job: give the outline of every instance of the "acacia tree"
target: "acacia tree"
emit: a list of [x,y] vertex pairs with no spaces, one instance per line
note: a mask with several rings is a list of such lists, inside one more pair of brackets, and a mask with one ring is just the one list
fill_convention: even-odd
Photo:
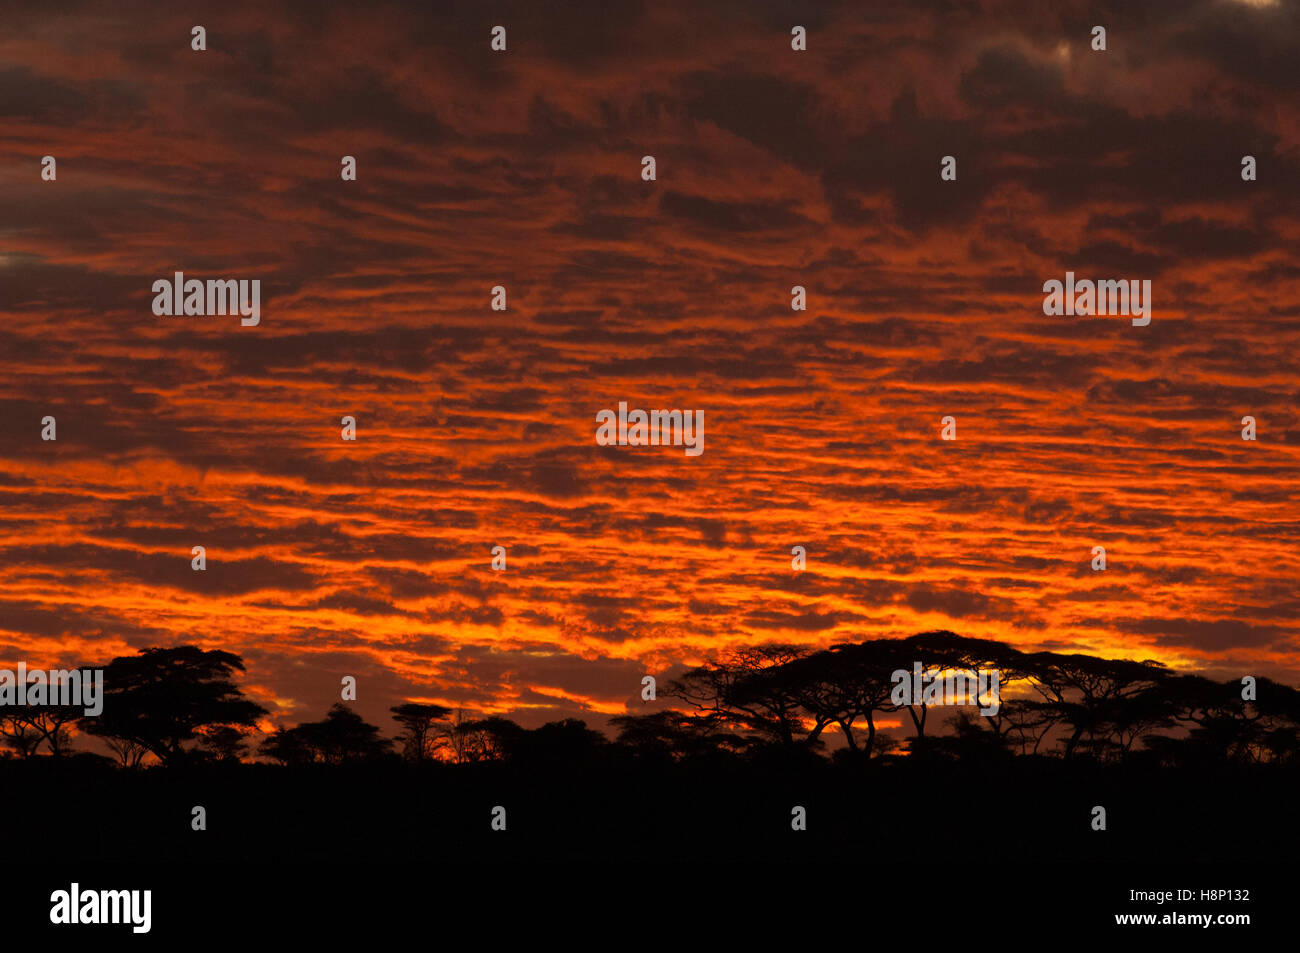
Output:
[[251,728],[268,711],[245,697],[232,677],[245,669],[238,655],[218,650],[206,651],[194,645],[169,648],[145,648],[134,656],[116,658],[105,667],[103,712],[97,716],[80,718],[80,728],[90,734],[143,748],[169,767],[186,760],[187,746],[205,730],[221,725]]
[[468,718],[464,709],[456,709],[454,716],[434,736],[432,743],[435,752],[453,763],[470,763],[500,759],[503,755],[499,733],[493,731],[487,721]]
[[1068,759],[1074,755],[1083,737],[1087,735],[1087,747],[1095,751],[1103,744],[1115,727],[1114,717],[1120,706],[1164,683],[1169,674],[1163,664],[1153,661],[1113,660],[1079,654],[1065,655],[1043,652],[1024,657],[1033,685],[1047,704],[1047,710],[1057,723],[1063,724],[1068,732],[1063,741],[1063,755]]
[[1212,757],[1238,762],[1282,761],[1296,758],[1295,746],[1288,741],[1300,735],[1300,691],[1263,677],[1255,679],[1255,699],[1243,699],[1243,683],[1235,681],[1217,683],[1201,676],[1183,675],[1170,681],[1169,690],[1174,702],[1174,720],[1191,726],[1186,745]]
[[197,747],[204,755],[221,762],[238,762],[248,750],[247,732],[231,725],[217,725],[205,727],[199,730],[200,739]]
[[0,733],[6,746],[14,750],[24,759],[33,757],[43,740],[43,735],[31,722],[26,711],[22,708],[6,708],[0,712]]
[[469,748],[470,760],[509,760],[523,748],[523,740],[528,731],[513,721],[499,716],[490,716],[486,718],[465,722],[461,725],[463,736],[469,739]]
[[1152,735],[1155,731],[1174,726],[1177,704],[1163,684],[1154,684],[1133,695],[1121,695],[1106,701],[1098,706],[1095,740],[1090,742],[1091,753],[1099,760],[1117,759],[1122,760],[1130,755],[1136,743]]
[[[879,751],[875,713],[890,710],[891,675],[896,663],[896,644],[887,639],[854,644],[839,645],[786,664],[792,676],[788,681],[792,696],[811,716],[813,727],[810,737],[815,741],[823,728],[833,722],[838,726],[850,750],[864,753],[868,758]],[[860,743],[855,725],[860,718],[866,723],[866,738]]]
[[[4,735],[4,743],[18,752],[26,759],[35,755],[44,743],[53,757],[61,757],[68,749],[71,736],[70,727],[82,717],[84,709],[78,704],[61,704],[54,699],[33,703],[30,699],[36,696],[34,688],[28,688],[28,703],[12,708],[7,707],[0,716],[0,735]],[[42,698],[53,699],[59,697],[56,685],[41,683]],[[34,675],[29,682],[32,687],[38,684]]]
[[[901,640],[884,639],[836,646],[815,653],[794,646],[774,645],[745,650],[695,668],[667,687],[665,693],[691,702],[698,711],[788,746],[799,742],[812,747],[820,744],[822,733],[833,724],[838,726],[851,751],[878,752],[876,713],[907,710],[917,733],[913,743],[924,738],[929,708],[922,697],[900,705],[892,701],[895,671],[912,673],[914,662],[929,676],[955,671],[974,682],[980,672],[997,669],[1001,685],[1029,678],[1029,667],[1022,653],[999,641],[967,638],[936,630]],[[1000,710],[985,717],[999,738],[1013,726],[1005,720]],[[865,742],[858,740],[858,722],[865,722]]]
[[314,756],[302,733],[295,728],[278,728],[262,741],[258,750],[260,755],[271,758],[284,766],[310,763]]
[[80,705],[45,704],[31,707],[28,719],[48,747],[52,756],[60,757],[69,749],[71,734],[69,728],[82,718],[84,710]]
[[[911,671],[914,663],[920,663],[923,674],[933,678],[948,673],[958,674],[975,684],[980,674],[997,671],[999,676],[998,710],[984,716],[988,727],[1001,737],[1013,728],[1013,723],[1004,712],[1005,703],[1000,698],[1006,686],[1030,678],[1030,667],[1025,654],[998,640],[964,637],[947,630],[932,630],[915,635],[896,643],[893,652],[900,670]],[[921,697],[897,708],[907,710],[916,731],[916,739],[924,739],[929,707]],[[983,698],[981,707],[990,707],[993,698]],[[974,722],[966,725],[965,731],[977,730]]]
[[403,757],[418,762],[432,759],[439,746],[439,742],[435,724],[449,714],[452,709],[436,704],[407,703],[390,708],[395,720],[404,729],[399,738],[403,744]]
[[707,662],[674,680],[662,693],[689,702],[699,712],[712,715],[741,729],[777,741],[786,746],[794,746],[797,735],[804,734],[802,741],[815,742],[825,723],[805,733],[804,721],[809,712],[803,706],[796,690],[801,672],[790,669],[789,664],[808,655],[808,649],[779,643],[739,649],[720,660]]
[[148,749],[142,745],[129,739],[100,735],[101,738],[114,753],[120,766],[124,768],[137,768],[149,753]]
[[985,716],[1006,744],[1018,746],[1021,754],[1037,754],[1046,735],[1060,722],[1054,705],[1037,698],[1022,698],[1002,699],[997,715]]
[[666,709],[647,715],[626,715],[610,718],[610,724],[619,731],[615,742],[640,758],[662,760],[680,760],[723,757],[742,752],[747,746],[745,739],[738,735],[721,729],[722,721],[709,715],[693,716],[677,710]]
[[322,721],[303,723],[295,727],[276,731],[261,745],[260,752],[285,764],[314,762],[334,765],[378,759],[388,753],[392,745],[391,740],[380,737],[378,727],[368,723],[350,708],[342,703],[334,703]]

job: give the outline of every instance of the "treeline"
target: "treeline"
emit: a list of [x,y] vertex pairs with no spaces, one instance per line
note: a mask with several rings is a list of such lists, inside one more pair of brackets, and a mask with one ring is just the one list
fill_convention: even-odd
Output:
[[[1199,675],[1174,673],[1161,663],[1048,652],[1026,653],[999,641],[961,637],[949,631],[929,631],[909,638],[838,645],[821,651],[783,645],[748,648],[688,672],[667,690],[692,706],[694,715],[680,719],[672,714],[656,716],[687,732],[686,743],[696,743],[702,729],[731,730],[744,742],[821,748],[825,731],[833,725],[842,736],[849,756],[871,758],[903,753],[958,757],[1043,755],[1117,762],[1137,755],[1166,764],[1205,761],[1256,763],[1294,760],[1300,744],[1300,691],[1260,676],[1217,682]],[[910,673],[919,668],[927,680],[956,674],[973,683],[981,672],[998,672],[1000,703],[985,715],[978,706],[933,706],[919,696],[900,700],[898,673]],[[877,730],[877,718],[900,719],[911,735],[903,740]],[[941,713],[942,733],[932,731],[934,714]],[[625,735],[639,719],[623,719]]]
[[[774,750],[864,761],[922,757],[961,761],[1036,756],[1107,762],[1135,760],[1166,766],[1215,763],[1295,763],[1300,745],[1300,691],[1259,676],[1219,682],[1196,675],[1174,673],[1158,663],[1049,652],[1025,653],[1001,642],[932,631],[907,638],[838,645],[821,651],[781,644],[746,648],[687,672],[664,687],[654,713],[614,717],[614,739],[573,718],[529,730],[506,718],[472,719],[443,705],[408,703],[390,709],[401,732],[391,739],[344,704],[335,704],[322,719],[264,734],[256,728],[269,711],[244,696],[234,679],[245,667],[237,655],[189,646],[146,649],[105,666],[103,711],[90,718],[76,705],[34,705],[0,708],[0,733],[11,757],[64,756],[72,752],[71,728],[104,741],[124,768],[150,763],[238,762],[256,756],[286,765],[337,765],[381,761],[468,763],[502,761],[524,766],[609,761],[652,763],[746,760]],[[900,694],[898,671],[927,678],[998,672],[998,705],[950,706]],[[902,723],[906,737],[880,730],[881,721]]]

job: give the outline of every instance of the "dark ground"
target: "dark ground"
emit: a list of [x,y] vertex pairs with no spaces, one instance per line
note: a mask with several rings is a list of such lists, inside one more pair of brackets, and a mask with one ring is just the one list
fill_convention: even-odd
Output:
[[[378,918],[391,925],[467,917],[502,936],[540,917],[605,936],[597,922],[616,913],[627,921],[608,938],[664,929],[686,907],[712,931],[793,928],[812,913],[880,919],[872,930],[912,925],[990,941],[1014,924],[1114,930],[1114,912],[1256,911],[1259,923],[1292,909],[1298,837],[1296,771],[1265,766],[1191,771],[1030,758],[983,765],[907,760],[892,764],[849,765],[815,761],[664,766],[552,764],[543,769],[501,763],[411,766],[396,762],[335,768],[236,764],[124,772],[98,762],[0,761],[0,790],[14,822],[5,838],[12,876],[2,897],[8,921],[48,929],[49,893],[76,880],[89,887],[153,889],[155,928],[144,938],[122,927],[58,927],[77,936],[137,944],[187,934],[200,921],[214,936],[264,923],[271,927],[365,933]],[[1135,905],[1128,890],[1251,888],[1248,905]],[[791,807],[807,808],[808,831],[790,830]],[[1107,831],[1091,830],[1092,806],[1107,807]],[[507,831],[490,830],[491,808],[507,808]],[[207,831],[190,829],[192,806],[207,808]]]

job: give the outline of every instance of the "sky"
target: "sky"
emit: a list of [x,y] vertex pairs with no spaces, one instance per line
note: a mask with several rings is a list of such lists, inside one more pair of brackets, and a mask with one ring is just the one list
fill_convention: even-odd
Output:
[[[644,711],[640,686],[742,645],[785,641],[817,647],[941,628],[1033,649],[1151,659],[1224,678],[1260,673],[1300,685],[1300,434],[1296,346],[1300,339],[1300,7],[1290,2],[984,3],[293,3],[5,5],[0,43],[0,664],[95,665],[150,645],[196,644],[241,655],[245,689],[281,726],[320,718],[352,674],[360,712],[391,731],[386,708],[413,699],[539,723]],[[1152,321],[1043,314],[1044,281],[1077,277],[1152,281]],[[705,449],[597,445],[596,413],[627,406],[704,411]],[[261,280],[261,318],[154,315],[152,283],[185,276]],[[507,51],[490,49],[492,26],[506,26]],[[807,311],[791,310],[792,286],[807,288]],[[791,50],[793,26],[807,28],[807,51]],[[1257,180],[1242,181],[1242,156],[1257,158]],[[1244,415],[1257,418],[1258,440],[1241,439]],[[191,50],[192,26],[206,28],[207,50]],[[356,157],[356,181],[341,179],[341,157]],[[194,545],[206,547],[207,571],[191,570]],[[940,180],[943,156],[956,158],[956,181]],[[341,440],[342,416],[356,418],[356,441]],[[1107,28],[1107,50],[1091,49],[1093,26]],[[492,571],[492,547],[506,547],[506,571]],[[45,415],[56,417],[57,440],[40,439]],[[792,570],[792,546],[806,547],[806,569]],[[496,285],[507,288],[507,310],[491,310]],[[949,414],[958,439],[939,439]]]

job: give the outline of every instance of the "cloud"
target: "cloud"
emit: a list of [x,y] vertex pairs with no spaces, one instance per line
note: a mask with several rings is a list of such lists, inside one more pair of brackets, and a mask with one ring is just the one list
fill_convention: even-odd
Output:
[[[666,671],[740,644],[785,640],[814,645],[915,633],[943,614],[964,634],[1191,664],[1286,672],[1296,638],[1294,577],[1300,268],[1294,263],[1300,154],[1293,90],[1296,5],[1103,4],[1112,48],[1096,55],[1068,9],[1013,22],[986,6],[750,3],[502,6],[511,49],[493,54],[480,3],[232,5],[209,25],[209,52],[188,50],[188,14],[128,0],[107,21],[72,3],[54,31],[37,12],[14,11],[0,79],[0,206],[7,210],[0,265],[0,561],[6,641],[29,655],[99,655],[198,638],[245,655],[259,692],[288,706],[283,717],[321,717],[347,671],[364,677],[367,718],[408,697],[442,698],[536,722],[576,711],[597,721],[633,695],[641,671]],[[253,330],[225,318],[152,316],[150,284],[171,272],[261,279],[264,323]],[[1065,273],[1154,280],[1153,324],[1043,316],[1041,283]],[[706,453],[596,446],[593,414],[618,404],[704,410]],[[809,51],[788,48],[794,22],[809,27]],[[1109,576],[1090,570],[1092,546],[1107,546]],[[58,156],[58,181],[40,180],[42,154]],[[189,569],[194,544],[208,546],[208,572]],[[1258,442],[1239,439],[1244,414],[1260,421]],[[358,157],[357,181],[339,179],[341,156]],[[1244,154],[1259,158],[1258,181],[1240,180]],[[658,157],[658,181],[639,178],[644,154]],[[939,180],[942,156],[957,157],[957,181]],[[938,439],[943,416],[958,419],[958,440]],[[790,568],[792,545],[808,547],[807,570]],[[358,440],[341,441],[342,415],[356,417]],[[505,573],[488,566],[496,544],[510,554]],[[490,309],[493,286],[508,288],[507,311]],[[791,311],[792,286],[806,287],[808,310]],[[57,417],[58,440],[40,439],[44,416]]]

